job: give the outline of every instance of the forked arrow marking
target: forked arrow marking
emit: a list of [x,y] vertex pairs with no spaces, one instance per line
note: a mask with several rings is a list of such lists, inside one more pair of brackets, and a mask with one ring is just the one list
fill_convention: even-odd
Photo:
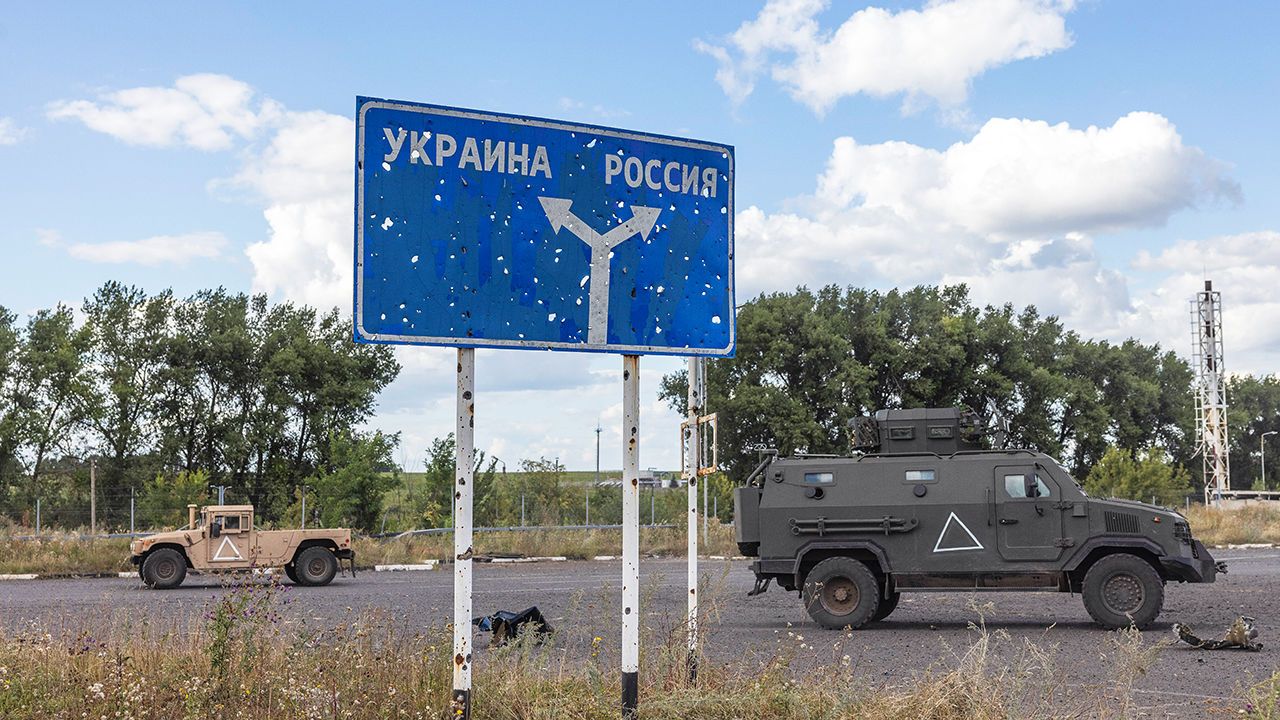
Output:
[[588,339],[588,344],[601,345],[606,343],[610,274],[609,254],[613,248],[637,234],[645,240],[652,230],[660,213],[660,208],[631,205],[632,217],[603,235],[597,232],[570,211],[572,201],[567,199],[539,197],[540,202],[555,233],[564,227],[591,248]]

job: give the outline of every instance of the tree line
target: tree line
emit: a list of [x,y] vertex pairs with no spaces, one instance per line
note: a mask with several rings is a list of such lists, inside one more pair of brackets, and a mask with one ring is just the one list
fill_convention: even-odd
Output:
[[[107,282],[75,309],[65,304],[35,312],[23,324],[14,312],[0,307],[0,506],[10,517],[27,511],[40,497],[48,508],[63,503],[87,507],[89,464],[96,466],[100,524],[118,526],[127,520],[129,495],[147,498],[143,506],[168,513],[207,498],[210,484],[230,486],[229,499],[254,503],[267,521],[282,518],[299,499],[297,489],[304,484],[357,498],[344,504],[333,497],[327,504],[355,517],[361,495],[376,506],[382,491],[365,485],[385,486],[396,438],[356,429],[371,415],[378,394],[400,371],[390,348],[352,343],[349,320],[336,310],[326,313],[291,303],[270,303],[265,296],[208,289],[182,299],[167,291],[155,295],[115,282]],[[352,468],[368,468],[361,477],[351,477]]]
[[[1031,306],[975,306],[965,286],[921,287],[886,292],[830,285],[815,291],[807,289],[761,295],[739,309],[736,357],[708,363],[708,406],[719,415],[720,456],[731,476],[741,481],[757,461],[751,448],[772,447],[783,453],[845,453],[850,449],[849,420],[882,408],[968,406],[987,416],[994,409],[1007,420],[1010,446],[1035,448],[1059,459],[1082,482],[1111,449],[1145,458],[1154,452],[1159,461],[1187,470],[1197,484],[1201,475],[1194,432],[1193,370],[1176,352],[1132,339],[1117,343],[1087,339]],[[1280,384],[1273,378],[1236,377],[1230,384],[1234,488],[1249,489],[1261,432],[1280,427]],[[680,372],[664,377],[660,394],[679,412],[685,412],[687,377]],[[1267,476],[1280,479],[1279,452]]]

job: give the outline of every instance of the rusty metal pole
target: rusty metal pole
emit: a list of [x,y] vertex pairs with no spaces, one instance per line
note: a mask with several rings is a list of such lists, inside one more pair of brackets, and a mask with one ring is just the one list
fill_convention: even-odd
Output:
[[456,437],[454,510],[453,515],[454,551],[453,674],[452,717],[469,720],[471,711],[472,647],[472,526],[474,450],[474,348],[459,348],[457,352]]
[[632,720],[638,715],[639,581],[639,355],[623,355],[623,459],[622,548],[622,598],[623,602],[621,667],[622,693],[622,718]]
[[702,414],[702,400],[699,378],[701,370],[700,358],[693,357],[688,359],[688,417],[683,433],[685,461],[685,477],[687,488],[687,614],[688,670],[690,682],[697,678],[698,653],[698,470],[700,455],[698,447],[699,432],[697,426],[698,417]]

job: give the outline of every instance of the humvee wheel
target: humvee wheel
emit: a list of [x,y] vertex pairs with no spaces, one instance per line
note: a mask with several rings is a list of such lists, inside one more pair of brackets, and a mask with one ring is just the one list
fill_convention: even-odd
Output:
[[897,608],[900,598],[900,592],[893,592],[887,597],[881,596],[879,600],[879,606],[872,618],[872,621],[879,621],[888,617]]
[[297,555],[294,564],[294,572],[297,576],[299,584],[309,586],[323,586],[329,584],[337,574],[338,564],[335,555],[326,548],[313,546],[304,550]]
[[1085,607],[1095,622],[1109,629],[1120,629],[1132,625],[1143,629],[1154,621],[1162,609],[1164,588],[1163,581],[1155,569],[1143,559],[1129,553],[1117,553],[1098,560],[1086,573],[1082,587],[1082,596]]
[[147,586],[157,589],[169,589],[179,586],[184,580],[187,570],[186,560],[178,550],[170,548],[161,548],[150,553],[143,562],[141,571],[142,579]]
[[829,629],[858,628],[872,620],[879,609],[879,584],[871,571],[864,563],[849,557],[833,557],[818,563],[808,574],[804,582],[803,597],[807,611],[816,622]]
[[300,584],[296,569],[293,564],[286,564],[284,567],[284,571],[287,577],[295,584]]

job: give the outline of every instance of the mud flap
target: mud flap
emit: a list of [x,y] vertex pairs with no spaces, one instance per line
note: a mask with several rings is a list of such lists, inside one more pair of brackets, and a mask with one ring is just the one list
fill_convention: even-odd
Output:
[[753,597],[762,594],[767,591],[768,586],[773,580],[772,576],[762,577],[757,576],[753,590],[746,595],[749,597]]

